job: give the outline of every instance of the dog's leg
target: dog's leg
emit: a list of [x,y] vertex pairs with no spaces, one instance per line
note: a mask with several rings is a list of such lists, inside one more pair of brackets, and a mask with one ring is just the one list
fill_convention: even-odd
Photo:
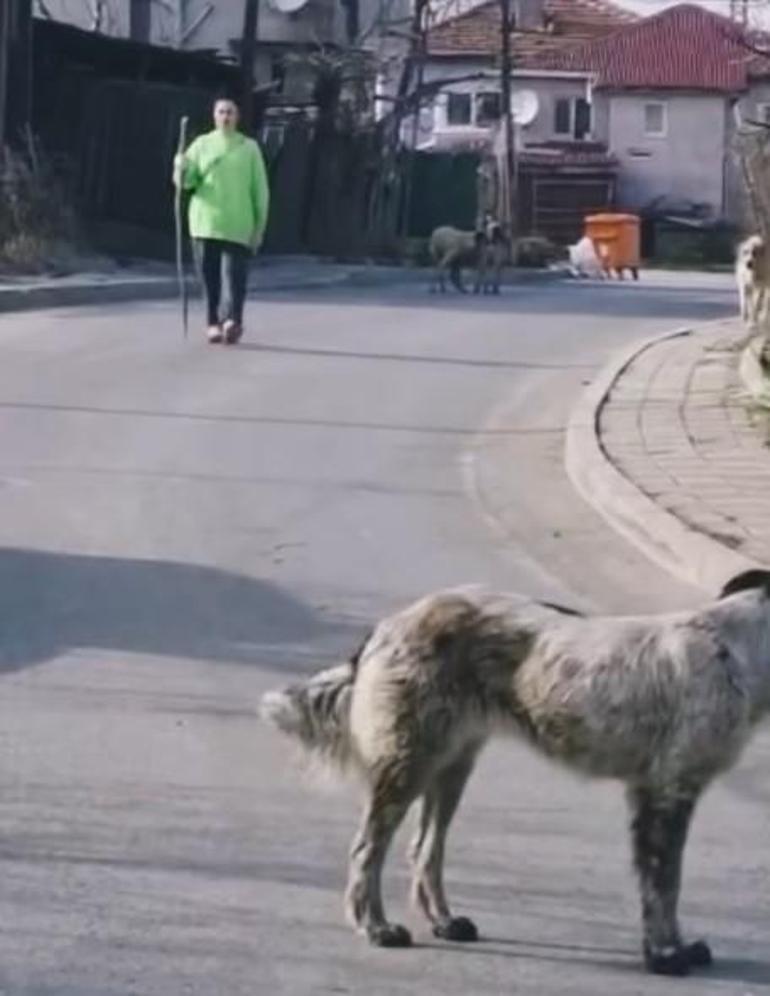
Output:
[[756,292],[758,301],[757,310],[757,321],[761,331],[767,332],[768,305],[770,305],[770,300],[768,297],[767,289],[764,287],[758,287]]
[[437,269],[437,288],[440,293],[445,293],[446,289],[445,280],[445,264],[443,260],[439,262]]
[[757,285],[753,285],[750,289],[749,294],[750,325],[752,329],[757,330],[759,323],[762,304],[762,291]]
[[361,826],[354,840],[350,857],[348,883],[346,893],[346,908],[348,917],[358,931],[365,933],[372,944],[385,947],[405,947],[411,945],[411,936],[404,926],[389,923],[385,917],[381,893],[381,874],[387,850],[393,836],[417,793],[414,781],[402,766],[390,765],[376,776],[365,809]]
[[677,920],[677,910],[681,881],[682,859],[691,817],[699,794],[697,789],[664,793],[648,787],[638,786],[627,790],[632,817],[631,828],[635,866],[639,877],[643,920],[643,949],[646,967],[654,974],[686,976],[692,966],[711,964],[711,951],[702,940],[686,946],[682,941]]
[[418,830],[411,849],[413,867],[412,890],[413,899],[432,923],[434,936],[455,941],[475,941],[478,937],[477,929],[469,918],[452,916],[443,888],[443,863],[446,837],[448,829],[474,765],[478,749],[475,744],[461,759],[437,774],[433,783],[422,798]]
[[450,263],[450,280],[457,290],[461,293],[468,293],[462,282],[462,267],[460,262],[455,259]]
[[487,278],[487,267],[488,263],[485,250],[483,247],[477,250],[478,254],[476,269],[476,275],[473,294],[485,293]]

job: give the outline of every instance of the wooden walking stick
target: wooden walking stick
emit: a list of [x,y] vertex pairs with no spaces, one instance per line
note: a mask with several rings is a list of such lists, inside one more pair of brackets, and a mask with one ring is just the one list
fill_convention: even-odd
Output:
[[[188,295],[184,264],[183,237],[183,218],[182,209],[184,172],[181,171],[175,193],[175,224],[176,246],[176,268],[182,307],[183,336],[186,340],[188,333]],[[180,120],[177,154],[182,155],[185,150],[187,142],[187,136],[188,116],[183,116]]]

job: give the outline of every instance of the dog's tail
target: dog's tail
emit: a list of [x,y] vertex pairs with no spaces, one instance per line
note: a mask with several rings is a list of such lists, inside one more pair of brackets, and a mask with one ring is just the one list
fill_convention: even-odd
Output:
[[349,717],[359,658],[367,639],[350,661],[319,672],[306,681],[281,690],[267,692],[261,699],[259,710],[261,716],[275,725],[284,733],[298,741],[308,751],[342,769],[348,767],[352,759],[352,751]]

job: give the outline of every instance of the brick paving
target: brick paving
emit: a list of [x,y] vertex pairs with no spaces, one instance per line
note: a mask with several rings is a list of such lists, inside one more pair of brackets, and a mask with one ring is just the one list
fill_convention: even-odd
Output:
[[619,375],[599,412],[597,427],[603,452],[619,471],[652,500],[686,524],[754,560],[770,565],[770,417],[752,404],[740,380],[738,366],[746,332],[737,321],[725,321],[660,341],[642,350]]

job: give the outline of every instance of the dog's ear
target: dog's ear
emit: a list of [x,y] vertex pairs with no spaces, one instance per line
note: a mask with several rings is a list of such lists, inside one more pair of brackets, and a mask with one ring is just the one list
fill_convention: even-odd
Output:
[[761,569],[750,569],[731,578],[723,587],[718,596],[721,599],[742,591],[757,589],[762,589],[765,595],[770,596],[770,571]]

